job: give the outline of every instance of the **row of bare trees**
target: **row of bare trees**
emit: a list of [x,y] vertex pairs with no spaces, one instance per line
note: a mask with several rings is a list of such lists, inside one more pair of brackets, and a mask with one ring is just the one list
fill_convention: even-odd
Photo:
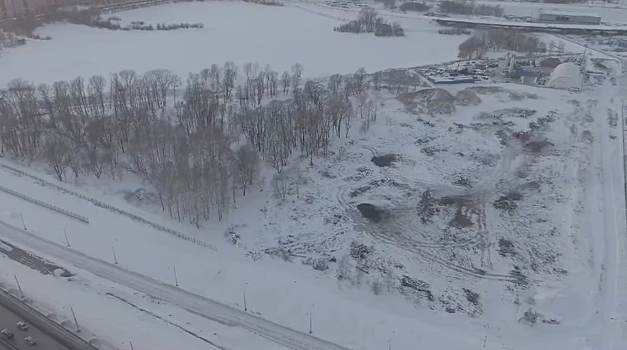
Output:
[[464,59],[469,59],[482,58],[489,51],[498,51],[503,49],[517,52],[524,53],[530,56],[538,55],[547,51],[547,45],[536,36],[513,30],[494,29],[476,32],[459,46],[459,58]]
[[[314,155],[326,152],[333,137],[347,137],[354,118],[359,117],[368,125],[376,119],[377,105],[369,96],[370,79],[363,68],[348,76],[334,75],[325,81],[301,82],[303,67],[297,64],[280,76],[268,67],[261,70],[257,64],[246,64],[240,77],[238,68],[230,61],[221,66],[214,65],[196,74],[190,74],[185,83],[171,71],[160,69],[141,74],[128,70],[112,74],[107,78],[96,76],[35,86],[21,80],[13,80],[0,93],[0,154],[25,159],[45,161],[61,181],[92,175],[100,179],[106,173],[114,179],[129,171],[140,175],[153,186],[163,210],[179,220],[199,225],[214,215],[222,219],[239,195],[245,196],[248,188],[254,183],[261,157],[279,172],[288,164],[295,150],[313,164]],[[247,140],[241,143],[241,135]]]

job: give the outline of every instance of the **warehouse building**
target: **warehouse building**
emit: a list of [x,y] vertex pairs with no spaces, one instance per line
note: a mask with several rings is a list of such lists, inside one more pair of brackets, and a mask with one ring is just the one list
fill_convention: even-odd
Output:
[[541,11],[538,18],[538,22],[546,23],[569,24],[599,25],[601,21],[601,17],[597,15],[592,14],[578,13],[568,13],[556,11]]

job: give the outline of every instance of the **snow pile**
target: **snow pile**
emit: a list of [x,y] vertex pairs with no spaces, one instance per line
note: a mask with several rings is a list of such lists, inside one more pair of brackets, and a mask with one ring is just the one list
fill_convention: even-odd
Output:
[[416,110],[416,108],[420,107],[429,114],[450,114],[456,111],[454,106],[455,98],[449,91],[439,88],[429,88],[413,92],[401,94],[398,98],[409,110]]
[[477,105],[481,103],[481,100],[476,93],[471,90],[465,89],[461,91],[455,96],[455,104],[461,106]]

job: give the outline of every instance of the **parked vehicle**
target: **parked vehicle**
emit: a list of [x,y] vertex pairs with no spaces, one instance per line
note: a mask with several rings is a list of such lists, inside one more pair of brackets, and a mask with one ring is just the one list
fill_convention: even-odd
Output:
[[26,331],[29,327],[30,326],[23,321],[21,321],[17,323],[17,327],[21,330]]

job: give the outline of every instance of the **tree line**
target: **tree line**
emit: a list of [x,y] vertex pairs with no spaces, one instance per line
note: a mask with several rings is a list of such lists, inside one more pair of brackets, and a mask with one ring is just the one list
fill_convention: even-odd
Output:
[[482,15],[489,16],[502,17],[504,13],[504,9],[499,5],[494,6],[482,4],[476,4],[471,1],[456,1],[446,0],[439,3],[440,10],[444,13],[460,14],[469,15]]
[[489,51],[498,51],[502,49],[523,53],[533,56],[547,51],[547,45],[537,37],[512,30],[494,29],[484,31],[477,31],[459,46],[459,53],[458,57],[461,59],[467,59],[482,58]]
[[[185,82],[170,70],[158,69],[139,74],[129,69],[112,74],[107,79],[99,75],[35,86],[20,79],[9,82],[7,89],[0,89],[0,154],[22,159],[45,161],[60,182],[87,176],[119,178],[125,171],[135,173],[151,184],[157,194],[162,210],[180,221],[187,221],[198,226],[213,216],[221,220],[240,196],[244,196],[256,178],[262,159],[280,173],[292,158],[306,157],[312,165],[315,155],[327,152],[333,138],[347,137],[354,122],[358,117],[366,130],[377,118],[377,103],[367,94],[372,80],[363,68],[348,76],[332,75],[325,81],[301,82],[303,67],[298,64],[280,75],[266,66],[263,70],[255,63],[246,64],[241,72],[235,64],[228,62],[221,66],[214,65],[196,74],[190,74]],[[246,141],[240,142],[242,134]]]
[[398,22],[390,23],[381,18],[375,10],[368,8],[363,8],[360,12],[356,20],[346,23],[334,28],[334,31],[356,33],[373,33],[377,36],[387,37],[394,36],[404,36],[404,30]]

